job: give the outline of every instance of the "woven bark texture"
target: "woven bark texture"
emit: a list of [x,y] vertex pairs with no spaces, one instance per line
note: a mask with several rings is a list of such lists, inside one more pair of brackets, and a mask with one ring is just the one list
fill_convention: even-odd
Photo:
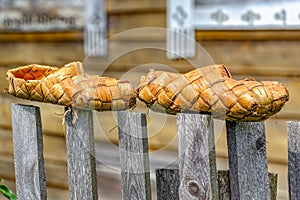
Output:
[[262,121],[280,111],[284,104],[289,98],[288,92],[284,85],[275,81],[256,81],[251,79],[239,80],[233,80],[227,68],[223,65],[211,65],[193,70],[184,74],[179,74],[168,72],[151,70],[146,76],[141,77],[140,84],[137,90],[138,98],[154,111],[165,112],[171,114],[175,114],[179,112],[191,112],[210,113],[216,118],[225,119],[229,121]]
[[72,62],[61,68],[47,66],[34,64],[20,67],[7,71],[7,78],[9,82],[9,87],[7,91],[10,94],[25,99],[68,106],[72,106],[85,109],[91,109],[100,111],[109,110],[124,110],[132,107],[136,104],[136,99],[134,87],[127,81],[107,77],[93,76],[84,73],[83,67],[81,62]]
[[72,62],[61,68],[34,64],[19,67],[14,69],[8,70],[7,77],[9,84],[8,93],[17,97],[37,101],[100,111],[111,110],[123,110],[134,107],[136,103],[136,96],[149,107],[154,111],[163,112],[170,114],[175,114],[181,112],[190,112],[211,113],[213,117],[230,121],[262,121],[275,114],[280,111],[284,104],[288,101],[289,97],[288,91],[284,85],[276,81],[256,81],[252,79],[234,80],[227,68],[223,65],[215,65],[198,68],[184,74],[150,70],[146,76],[142,76],[137,91],[127,80],[118,80],[113,78],[96,76],[85,74],[83,67],[81,62]]

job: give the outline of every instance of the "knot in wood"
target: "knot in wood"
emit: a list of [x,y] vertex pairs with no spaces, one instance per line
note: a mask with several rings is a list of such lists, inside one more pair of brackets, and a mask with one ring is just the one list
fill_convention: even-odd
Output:
[[192,180],[187,183],[188,187],[188,189],[189,193],[193,196],[198,197],[200,193],[200,188],[199,184],[195,181]]
[[265,141],[263,137],[259,137],[256,141],[256,148],[258,151],[262,150],[262,149],[265,145],[266,142]]

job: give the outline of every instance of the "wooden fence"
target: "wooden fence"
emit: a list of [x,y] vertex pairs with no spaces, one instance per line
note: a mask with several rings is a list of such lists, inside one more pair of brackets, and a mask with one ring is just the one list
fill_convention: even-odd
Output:
[[[178,169],[156,169],[157,199],[181,199],[185,200],[196,199],[216,199],[225,200],[229,199],[252,200],[276,199],[277,191],[277,175],[268,173],[266,150],[265,128],[263,122],[226,122],[229,163],[229,171],[217,171],[216,162],[213,122],[211,116],[207,115],[182,113],[177,115],[177,120],[179,144],[178,150],[179,164]],[[46,179],[44,169],[43,146],[42,126],[39,107],[17,104],[12,104],[12,121],[17,198],[24,200],[39,199],[46,199]],[[151,194],[150,174],[146,117],[143,113],[120,111],[118,115],[119,149],[121,169],[122,198],[128,200],[150,199],[156,194]],[[97,189],[93,122],[92,111],[78,109],[77,118],[74,122],[72,113],[66,116],[66,141],[68,160],[68,174],[70,198],[84,200],[99,199]],[[300,122],[288,122],[288,144],[289,150],[288,154],[289,162],[288,166],[289,188],[289,195],[291,200],[300,199],[300,191],[299,187],[300,181]]]

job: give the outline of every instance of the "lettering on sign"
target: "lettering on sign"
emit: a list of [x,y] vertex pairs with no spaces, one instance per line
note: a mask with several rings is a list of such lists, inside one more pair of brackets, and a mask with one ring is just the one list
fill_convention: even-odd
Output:
[[19,27],[23,25],[37,25],[56,24],[60,24],[66,26],[74,27],[76,24],[76,18],[71,16],[70,17],[57,15],[53,16],[50,16],[46,13],[37,13],[31,14],[33,13],[29,14],[23,14],[19,17],[15,18],[11,17],[7,17],[3,19],[2,24],[4,28],[15,28]]
[[84,23],[85,14],[84,3],[82,0],[72,1],[65,1],[43,0],[43,2],[39,1],[31,0],[26,1],[12,0],[8,1],[0,0],[0,31],[51,31],[72,30],[83,29]]

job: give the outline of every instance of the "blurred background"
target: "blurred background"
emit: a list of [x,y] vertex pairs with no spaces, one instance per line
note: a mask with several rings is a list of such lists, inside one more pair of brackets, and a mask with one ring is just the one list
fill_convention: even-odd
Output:
[[[43,124],[45,165],[47,184],[48,199],[68,199],[67,162],[64,129],[62,122],[63,107],[18,99],[3,93],[2,89],[7,88],[6,71],[17,66],[35,63],[60,67],[69,62],[82,60],[87,73],[126,79],[137,86],[141,75],[145,74],[152,68],[174,71],[183,73],[198,67],[214,63],[226,65],[235,79],[252,78],[259,80],[276,80],[285,84],[290,92],[290,99],[281,112],[266,121],[267,145],[267,153],[270,172],[278,173],[278,199],[288,199],[287,170],[287,131],[286,122],[300,119],[299,101],[300,75],[300,18],[299,1],[281,1],[253,0],[239,1],[217,0],[178,1],[152,0],[111,0],[101,1],[91,0],[87,1],[81,0],[66,1],[58,0],[0,0],[0,148],[0,177],[4,179],[6,184],[15,190],[13,151],[10,104],[15,102],[40,106]],[[94,115],[99,198],[104,199],[121,199],[119,163],[117,143],[118,143],[115,112],[95,113]],[[151,169],[168,166],[177,166],[177,130],[175,117],[148,111],[143,104],[139,102],[135,111],[147,112]],[[226,135],[223,122],[217,122],[216,133],[217,169],[228,169]],[[188,30],[189,35],[188,45],[181,45],[179,49],[186,49],[187,53],[178,52],[178,47],[174,49],[178,41],[172,40],[166,29],[176,31]],[[100,48],[99,55],[88,52],[89,47],[99,43],[99,39],[109,39],[95,48]],[[94,39],[89,32],[95,26],[101,37]],[[179,53],[177,57],[167,56],[167,50]],[[151,174],[153,181],[155,176]]]

